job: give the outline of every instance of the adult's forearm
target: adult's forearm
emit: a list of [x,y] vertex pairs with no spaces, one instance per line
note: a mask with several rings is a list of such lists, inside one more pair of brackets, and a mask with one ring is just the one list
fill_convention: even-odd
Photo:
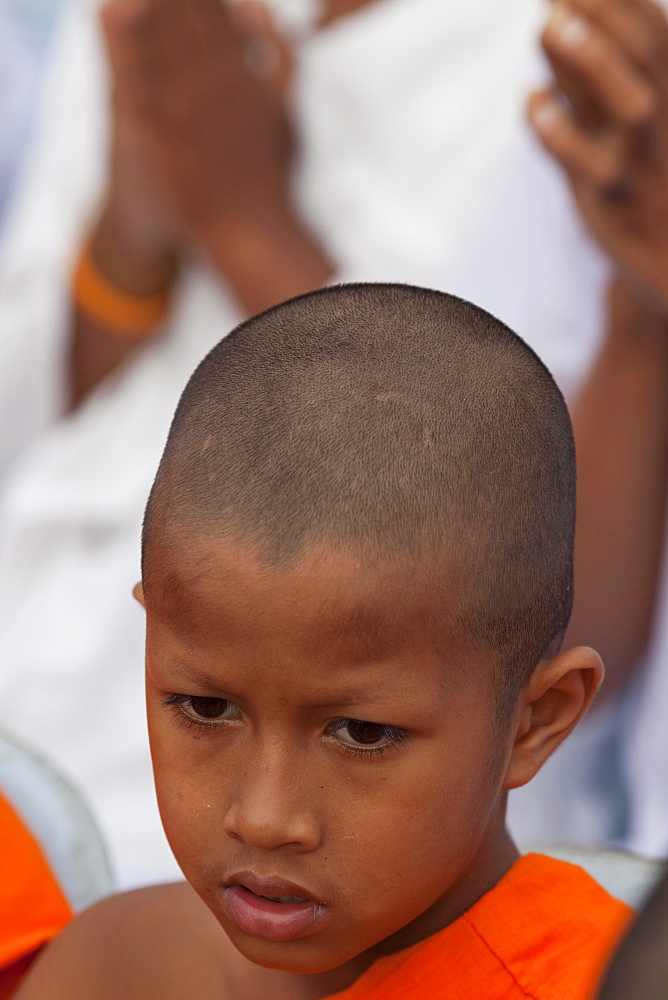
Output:
[[130,340],[121,338],[91,320],[80,312],[73,303],[71,334],[70,394],[70,411],[75,411],[92,390],[134,353],[138,350],[137,344]]
[[[302,224],[289,215],[256,226],[244,225],[232,232],[228,226],[212,227],[203,235],[196,249],[205,257],[212,268],[233,291],[243,312],[250,316],[287,299],[323,286],[332,275],[333,267],[317,241]],[[75,309],[73,317],[71,363],[71,403],[74,410],[91,390],[135,352],[139,349],[136,341],[119,335],[111,328],[95,322]],[[165,279],[173,262],[169,258],[149,263],[123,252],[123,240],[118,238],[111,224],[104,215],[93,237],[91,250],[106,278],[123,290],[136,295],[150,294],[164,286]]]
[[[173,278],[176,264],[173,254],[155,251],[137,246],[137,241],[130,247],[112,213],[108,208],[101,217],[90,238],[89,252],[96,269],[103,278],[122,293],[141,298],[161,292]],[[141,338],[134,338],[125,331],[115,329],[113,323],[95,319],[81,311],[74,301],[72,307],[70,385],[70,404],[73,411],[93,389],[140,348]]]
[[205,253],[210,263],[233,289],[244,312],[253,315],[292,297],[314,290],[324,285],[332,276],[334,269],[326,254],[314,236],[294,217],[288,216],[258,225],[244,225],[235,232],[215,230],[208,234],[203,242]]
[[668,458],[668,322],[645,310],[619,283],[614,285],[609,295],[608,328],[599,356],[572,410],[578,461],[578,514],[575,556],[575,606],[566,641],[594,646],[603,657],[607,673],[602,696],[611,694],[623,684],[646,647],[654,611],[663,550]]

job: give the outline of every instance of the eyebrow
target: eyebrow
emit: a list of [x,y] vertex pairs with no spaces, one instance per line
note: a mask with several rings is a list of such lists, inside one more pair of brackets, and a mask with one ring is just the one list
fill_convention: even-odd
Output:
[[[380,686],[374,691],[351,687],[344,688],[338,693],[320,699],[316,697],[309,705],[310,708],[322,709],[339,707],[341,708],[363,704],[380,704],[399,699],[404,699],[415,691],[415,686],[407,683],[394,688],[390,691]],[[193,684],[205,689],[209,689],[217,694],[206,697],[228,697],[232,700],[235,696],[234,691],[222,685],[219,679],[204,671],[173,663],[167,669],[169,673],[173,673],[185,685]]]

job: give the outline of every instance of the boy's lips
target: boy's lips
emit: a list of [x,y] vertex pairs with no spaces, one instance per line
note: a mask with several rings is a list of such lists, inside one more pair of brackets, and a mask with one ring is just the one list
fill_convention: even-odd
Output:
[[308,891],[294,883],[276,876],[263,877],[249,871],[233,874],[224,884],[223,901],[228,916],[242,931],[254,937],[277,941],[287,941],[303,936],[325,915],[327,906]]

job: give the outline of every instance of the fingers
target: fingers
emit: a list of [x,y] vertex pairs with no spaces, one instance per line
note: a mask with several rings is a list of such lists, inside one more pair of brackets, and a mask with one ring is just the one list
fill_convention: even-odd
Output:
[[668,149],[668,18],[652,0],[554,0],[542,41],[554,72],[555,87],[534,94],[529,103],[529,115],[536,132],[548,151],[561,163],[572,179],[584,180],[604,192],[625,193],[647,167],[655,168]]
[[[657,111],[658,98],[655,86],[630,57],[628,53],[610,33],[575,9],[585,3],[594,3],[596,0],[574,0],[567,4],[560,1],[555,4],[543,35],[543,45],[554,70],[556,81],[584,122],[601,125],[607,123],[633,129],[646,125]],[[616,0],[605,0],[612,4]]]
[[575,13],[580,15],[607,33],[642,71],[652,77],[665,80],[668,69],[668,17],[662,7],[650,0],[568,0]]
[[529,115],[539,137],[548,152],[561,164],[572,180],[588,182],[603,193],[623,192],[624,187],[623,158],[619,142],[614,137],[591,134],[587,129],[575,122],[553,90],[546,90],[532,94],[529,103]]
[[229,15],[220,0],[111,0],[102,8],[100,19],[106,42],[117,98],[126,95],[135,112],[155,114],[158,108],[177,110],[183,99],[189,102],[191,91],[202,84],[202,78],[230,61],[225,45],[226,30],[229,24]]

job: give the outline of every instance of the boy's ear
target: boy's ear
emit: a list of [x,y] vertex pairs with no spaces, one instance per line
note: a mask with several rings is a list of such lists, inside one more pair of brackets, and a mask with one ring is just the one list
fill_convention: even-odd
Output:
[[514,744],[504,780],[505,791],[522,786],[532,779],[549,757],[576,726],[588,709],[603,679],[604,671],[601,659],[595,651],[587,647],[576,647],[538,665],[520,696],[514,715]]
[[134,598],[145,608],[145,603],[144,599],[142,582],[140,580],[134,587],[132,593]]

